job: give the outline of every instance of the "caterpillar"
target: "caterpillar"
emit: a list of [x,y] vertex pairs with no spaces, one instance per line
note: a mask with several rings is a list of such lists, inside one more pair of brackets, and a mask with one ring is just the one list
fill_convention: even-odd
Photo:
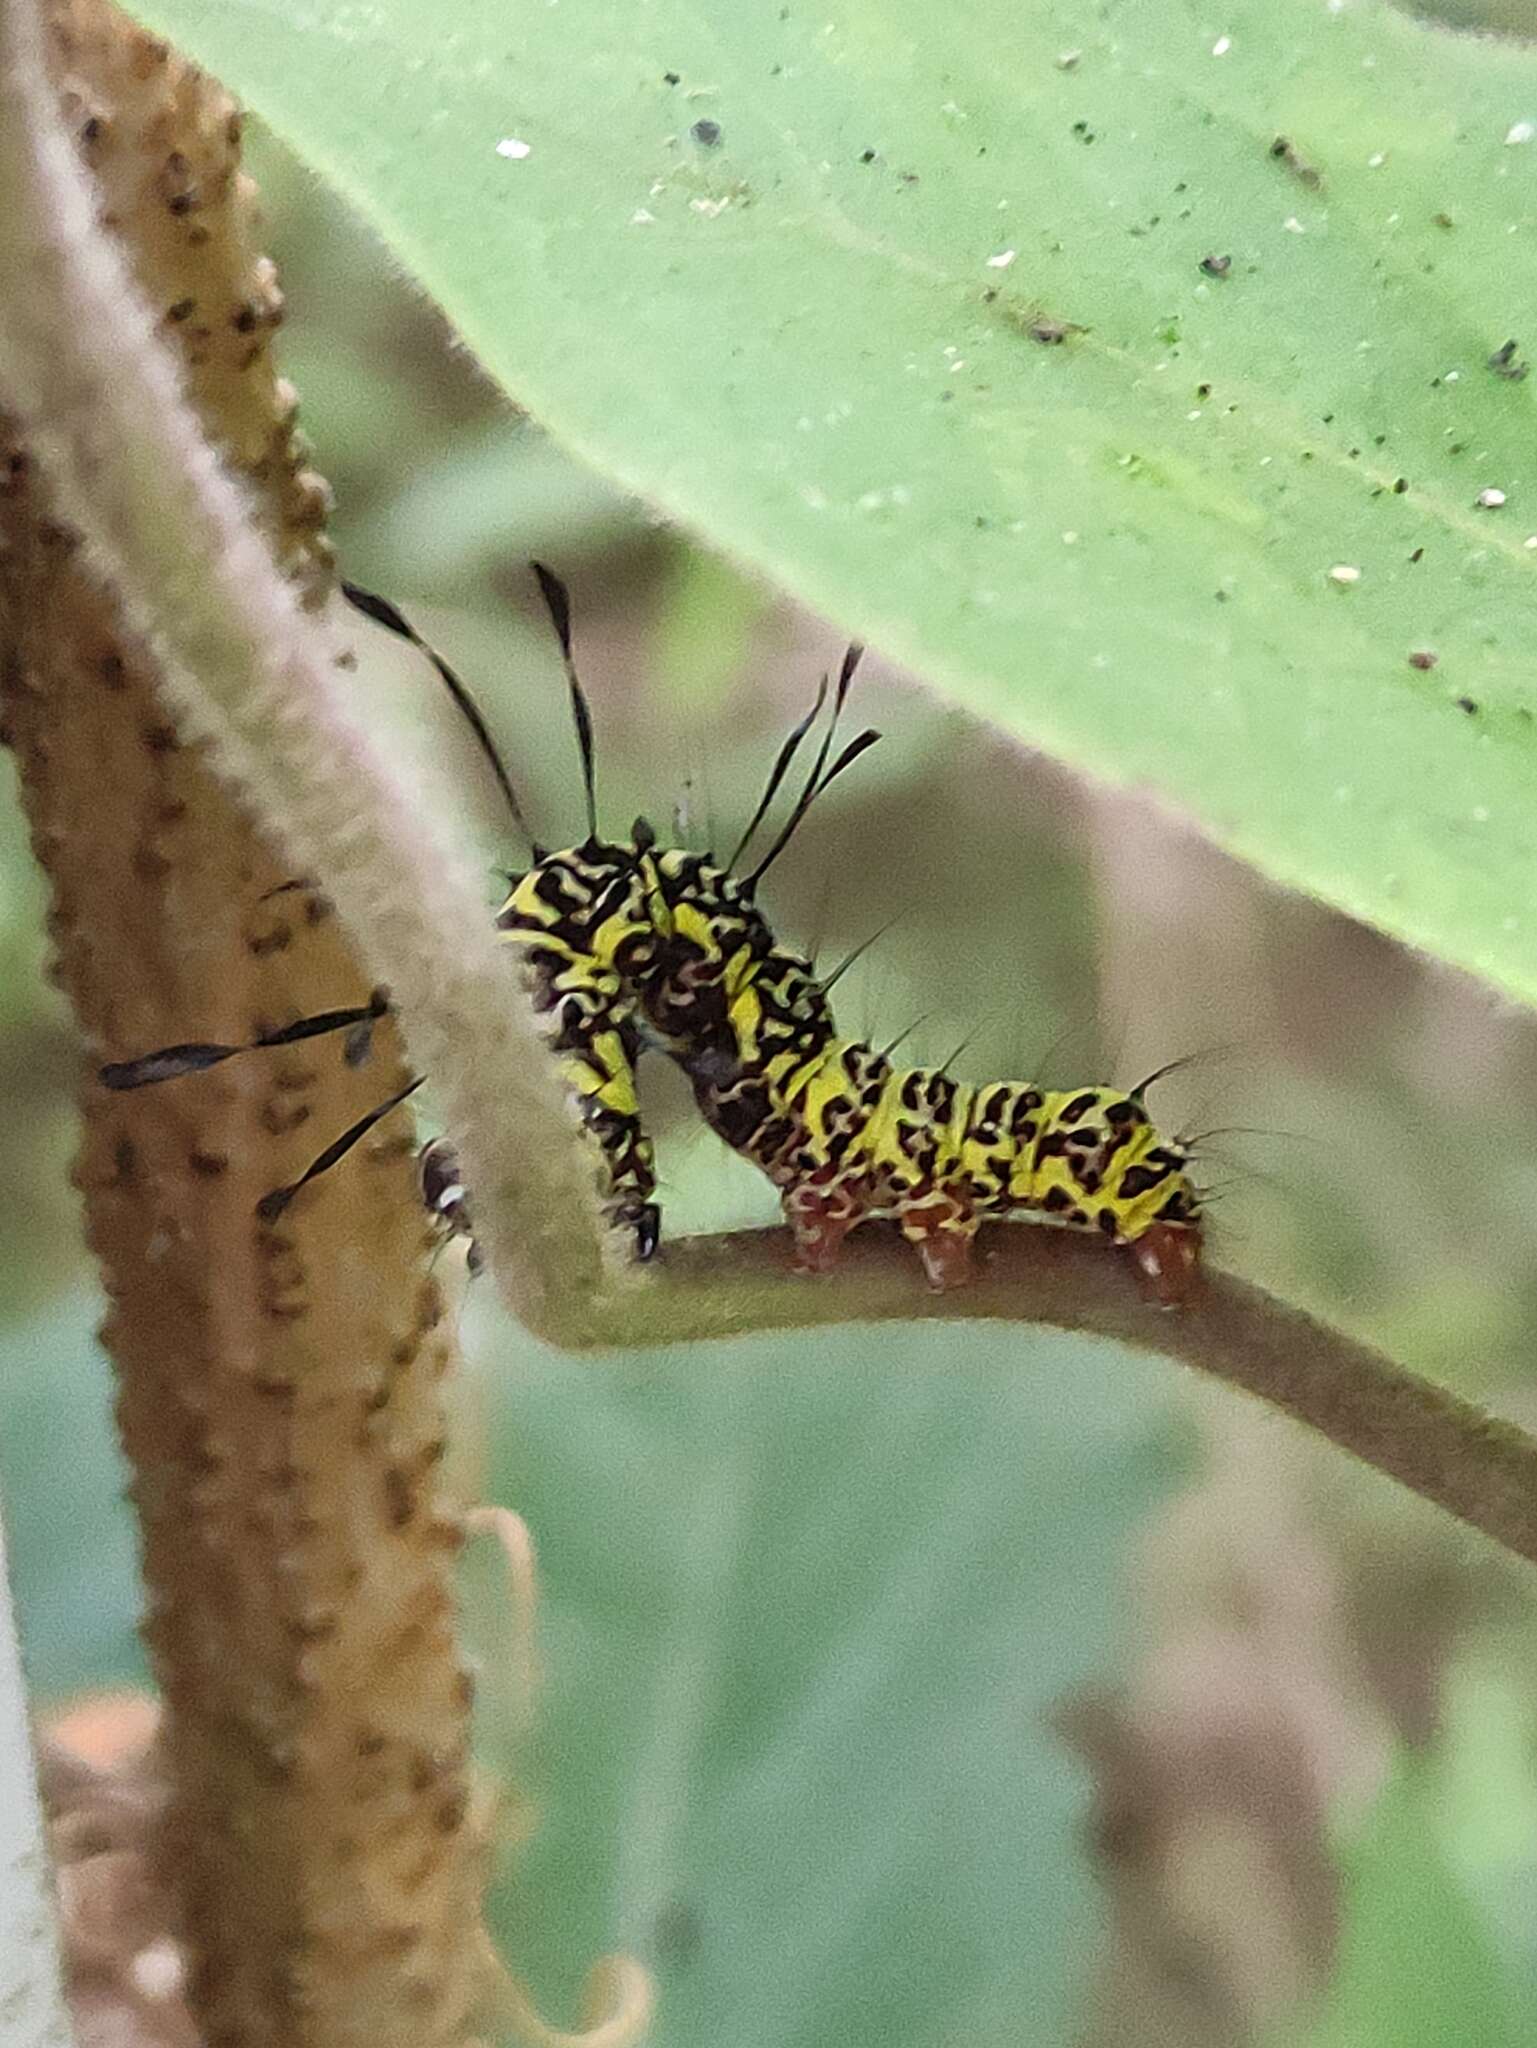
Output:
[[[638,1111],[634,1069],[647,1044],[659,1045],[685,1072],[704,1122],[775,1185],[802,1271],[830,1271],[846,1234],[867,1220],[892,1220],[916,1250],[931,1288],[950,1289],[972,1277],[974,1238],[985,1219],[1046,1221],[1097,1234],[1130,1252],[1157,1299],[1172,1306],[1189,1298],[1202,1254],[1201,1201],[1186,1148],[1154,1126],[1142,1098],[1156,1075],[1127,1092],[1104,1086],[1051,1091],[1023,1081],[965,1085],[941,1069],[896,1066],[887,1054],[838,1034],[824,982],[807,959],[777,942],[755,891],[819,795],[879,737],[866,730],[829,758],[862,650],[847,650],[812,769],[768,851],[744,876],[733,872],[764,823],[829,694],[827,681],[780,749],[755,812],[729,861],[659,844],[644,817],[623,842],[599,834],[591,715],[575,669],[568,595],[558,577],[533,565],[561,650],[581,757],[589,833],[578,845],[551,851],[535,840],[478,707],[455,673],[388,600],[346,584],[353,605],[427,656],[470,724],[533,856],[496,913],[498,928],[524,959],[557,1056],[606,1163],[608,1213],[648,1259],[661,1241],[654,1152]],[[378,991],[364,1008],[326,1013],[238,1047],[178,1046],[102,1069],[108,1086],[134,1087],[204,1068],[237,1052],[343,1029],[353,1058],[388,1000]],[[449,1229],[474,1239],[470,1203],[449,1147],[435,1139],[419,1155],[424,1198]],[[272,1217],[420,1081],[343,1135],[295,1184],[264,1199]]]

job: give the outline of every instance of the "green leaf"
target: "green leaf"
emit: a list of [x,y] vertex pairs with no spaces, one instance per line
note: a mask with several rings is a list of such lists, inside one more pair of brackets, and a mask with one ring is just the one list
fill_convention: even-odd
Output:
[[[1079,1847],[1089,1788],[1047,1717],[1068,1689],[1113,1677],[1122,1630],[1118,1588],[1140,1525],[1181,1464],[1157,1366],[1085,1341],[957,1324],[944,1332],[857,1329],[576,1367],[509,1332],[494,1342],[507,1399],[490,1491],[524,1512],[539,1542],[544,1689],[533,1794],[539,1832],[515,1857],[501,1917],[505,1943],[551,2019],[570,2024],[583,1969],[617,1944],[643,1956],[660,1977],[659,2039],[673,2048],[944,2048],[963,2040],[1057,2043],[1068,2038],[1104,1933],[1100,1899]],[[484,1714],[494,1712],[507,1623],[477,1601]]]
[[5,1390],[0,1429],[0,1493],[6,1509],[8,1558],[28,1680],[44,1702],[83,1688],[144,1680],[144,1662],[133,1630],[139,1604],[133,1517],[121,1494],[125,1470],[113,1431],[111,1374],[92,1332],[102,1308],[96,1292],[80,1286],[26,1319],[0,1319],[0,1384]]
[[620,484],[796,592],[987,718],[1097,775],[1150,785],[1269,874],[1537,999],[1537,731],[1533,684],[1537,511],[1536,386],[1488,366],[1510,338],[1537,354],[1537,53],[1445,35],[1372,0],[1106,0],[965,1],[859,0],[706,8],[676,0],[561,0],[509,10],[504,0],[396,0],[318,7],[293,0],[140,0],[140,11],[243,93],[357,203],[521,404]]
[[1532,2010],[1519,2025],[1509,1973],[1448,1863],[1441,1837],[1449,1819],[1435,1762],[1402,1762],[1346,1857],[1344,1928],[1339,1960],[1326,2011],[1299,2048],[1487,2048],[1515,2048],[1532,2038]]

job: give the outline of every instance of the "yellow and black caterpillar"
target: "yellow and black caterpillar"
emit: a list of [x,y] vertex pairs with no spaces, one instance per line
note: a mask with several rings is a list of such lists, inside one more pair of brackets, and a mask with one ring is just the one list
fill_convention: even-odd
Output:
[[[827,685],[781,749],[754,817],[730,861],[658,845],[652,827],[638,818],[627,841],[603,840],[597,830],[590,715],[572,661],[569,603],[559,579],[535,565],[564,656],[583,764],[590,832],[582,844],[552,852],[530,839],[534,858],[497,913],[498,926],[525,959],[557,1053],[606,1161],[609,1212],[649,1258],[659,1242],[654,1155],[635,1099],[635,1063],[647,1043],[661,1046],[687,1074],[704,1121],[777,1187],[803,1270],[828,1270],[846,1233],[868,1219],[892,1219],[918,1251],[931,1286],[949,1288],[969,1278],[976,1230],[988,1218],[1052,1220],[1129,1248],[1162,1301],[1184,1300],[1200,1262],[1200,1201],[1183,1147],[1154,1128],[1138,1089],[1045,1090],[1027,1083],[962,1084],[942,1070],[896,1067],[886,1055],[838,1035],[824,986],[807,960],[778,944],[756,900],[756,887],[818,795],[877,738],[863,732],[828,765],[834,734],[861,650],[849,649],[834,694],[832,715],[808,779],[769,851],[745,876],[731,872],[765,819],[826,698]],[[522,812],[478,711],[458,678],[388,602],[348,586],[357,607],[425,652],[467,715],[525,837]],[[102,1070],[108,1085],[128,1088],[204,1067],[245,1048],[182,1046]],[[437,1140],[422,1150],[423,1192],[451,1227],[469,1234],[469,1210],[451,1153]],[[346,1028],[354,1051],[381,1003],[330,1013],[256,1041],[264,1045]],[[336,1160],[372,1118],[330,1148],[300,1182],[267,1198],[274,1215],[310,1177]]]

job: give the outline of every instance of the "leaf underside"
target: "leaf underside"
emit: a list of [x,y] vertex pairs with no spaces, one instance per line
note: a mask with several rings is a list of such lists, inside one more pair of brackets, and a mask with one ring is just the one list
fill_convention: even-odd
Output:
[[1537,1000],[1537,688],[1532,674],[1537,472],[1523,343],[1537,351],[1537,53],[1434,31],[1369,0],[1105,0],[1105,4],[832,0],[708,9],[680,0],[457,0],[449,27],[427,0],[147,0],[135,9],[226,80],[355,201],[517,401],[604,472],[1009,732],[1095,775],[1150,788],[1260,870]]

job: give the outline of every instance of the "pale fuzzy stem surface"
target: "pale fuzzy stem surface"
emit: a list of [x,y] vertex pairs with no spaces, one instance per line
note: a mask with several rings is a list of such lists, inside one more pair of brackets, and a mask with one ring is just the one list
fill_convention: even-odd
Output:
[[38,1795],[25,1692],[5,1564],[4,1529],[0,1523],[0,2022],[7,2048],[69,2048],[74,2039],[63,1998],[55,1908]]
[[95,221],[91,188],[53,109],[35,0],[0,0],[0,275],[7,281],[0,333],[0,389],[43,461],[58,508],[79,529],[132,627],[154,645],[178,720],[286,843],[297,865],[318,878],[397,1006],[415,1063],[430,1078],[475,1194],[478,1232],[504,1298],[517,1314],[582,1325],[582,1305],[601,1291],[608,1266],[592,1151],[580,1134],[519,974],[496,938],[472,865],[417,803],[367,733],[344,713],[333,683],[335,644],[302,609],[182,396],[178,373],[118,247]]

